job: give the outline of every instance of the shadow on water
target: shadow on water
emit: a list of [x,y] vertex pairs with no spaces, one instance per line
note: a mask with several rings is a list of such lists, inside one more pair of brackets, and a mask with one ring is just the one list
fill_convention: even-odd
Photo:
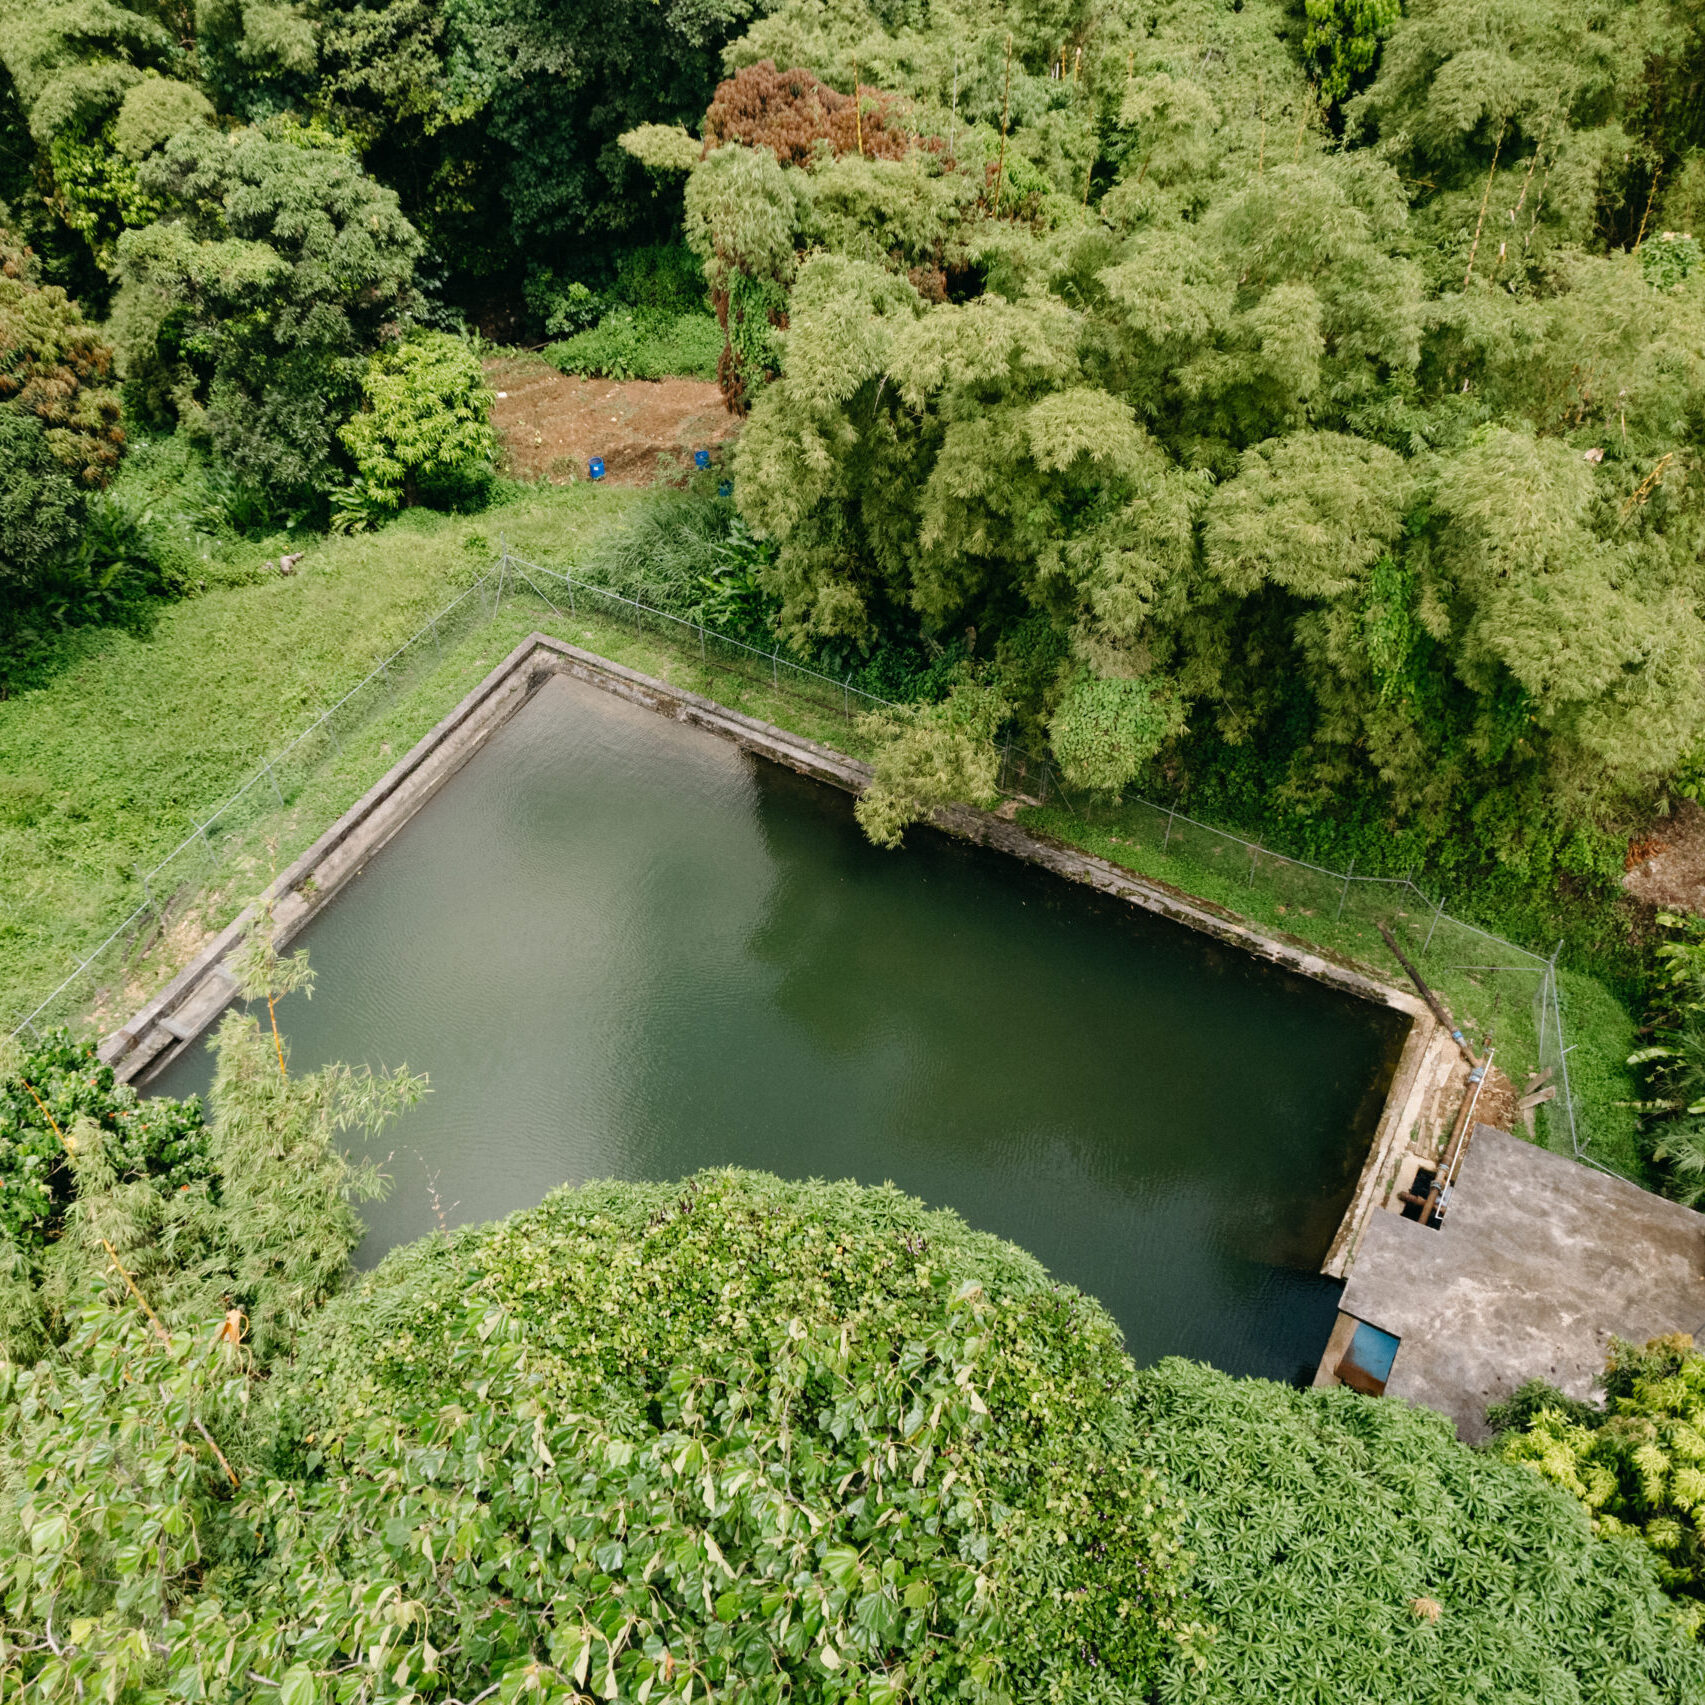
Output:
[[[916,830],[898,855],[864,842],[845,796],[576,682],[551,681],[314,922],[304,936],[319,975],[316,998],[280,1007],[301,1068],[343,1057],[428,1071],[435,1093],[388,1134],[394,1193],[369,1210],[365,1260],[445,1219],[485,1219],[532,1203],[554,1185],[596,1176],[671,1177],[714,1163],[896,1184],[1019,1243],[1111,1308],[1139,1361],[1179,1352],[1237,1371],[1292,1379],[1313,1367],[1333,1318],[1339,1287],[1316,1272],[1353,1189],[1403,1035],[1401,1019],[1003,856]],[[210,1064],[197,1048],[148,1087],[175,1094],[205,1086]]]

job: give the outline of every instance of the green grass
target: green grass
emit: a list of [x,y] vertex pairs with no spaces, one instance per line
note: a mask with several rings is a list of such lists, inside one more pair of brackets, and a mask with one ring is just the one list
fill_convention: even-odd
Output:
[[[415,512],[377,534],[324,540],[310,549],[293,577],[223,585],[163,608],[146,638],[115,629],[79,629],[67,634],[46,684],[0,703],[0,1012],[9,1023],[36,1003],[143,898],[135,868],[151,868],[252,772],[490,565],[502,528],[519,549],[570,551],[633,501],[630,492],[577,486],[541,489],[480,517],[448,517]],[[322,814],[358,780],[353,798],[374,778],[354,748],[325,775],[326,797],[298,799],[279,839],[281,862],[300,850],[287,831],[319,832]],[[454,682],[424,682],[420,689],[440,716]]]
[[545,347],[543,358],[565,374],[599,376],[620,380],[683,377],[707,380],[717,377],[718,364],[726,339],[716,316],[702,312],[674,314],[617,309],[593,327]]
[[[0,706],[0,1015],[15,1022],[143,899],[135,867],[149,868],[270,756],[491,565],[500,542],[542,564],[571,564],[639,494],[583,485],[532,490],[476,518],[410,514],[379,533],[316,543],[292,579],[247,580],[237,562],[231,582],[165,610],[147,639],[103,629],[69,635],[59,671],[46,686]],[[748,671],[702,663],[693,646],[607,616],[556,614],[513,578],[500,614],[405,674],[336,750],[285,784],[283,807],[255,815],[225,839],[217,873],[192,849],[171,879],[185,890],[163,941],[145,935],[96,969],[100,999],[81,989],[83,1013],[107,1025],[133,1008],[356,799],[503,656],[535,628],[858,756],[867,746],[838,706],[815,703]],[[1210,838],[1176,831],[1162,847],[1157,818],[1137,806],[1080,813],[1056,804],[1022,813],[1038,829],[1392,978],[1397,971],[1370,920],[1379,915],[1421,940],[1430,917],[1359,888],[1339,916],[1340,884],[1262,861],[1251,883],[1246,856]],[[1572,1081],[1594,1155],[1637,1178],[1645,1176],[1630,1110],[1633,1022],[1609,988],[1584,972],[1561,974]],[[1495,1041],[1500,1064],[1518,1084],[1538,1059],[1530,1005],[1533,974],[1450,969],[1499,958],[1471,938],[1437,939],[1424,967],[1473,1039]],[[1566,1134],[1541,1122],[1549,1143],[1567,1152]]]

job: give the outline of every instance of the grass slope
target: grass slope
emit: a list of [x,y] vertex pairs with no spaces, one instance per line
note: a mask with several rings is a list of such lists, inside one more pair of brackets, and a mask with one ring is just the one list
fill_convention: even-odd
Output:
[[[146,638],[115,629],[76,629],[63,640],[57,670],[45,684],[0,704],[0,1021],[19,1018],[143,898],[136,870],[152,867],[255,769],[491,564],[499,522],[522,546],[568,550],[619,513],[632,494],[573,486],[531,493],[492,516],[461,518],[416,513],[376,534],[329,539],[309,550],[294,576],[223,585],[163,608]],[[281,860],[300,850],[287,831],[323,827],[321,813],[370,785],[381,743],[413,725],[389,715],[366,752],[347,752],[323,792],[279,826]],[[434,694],[432,723],[449,701]]]

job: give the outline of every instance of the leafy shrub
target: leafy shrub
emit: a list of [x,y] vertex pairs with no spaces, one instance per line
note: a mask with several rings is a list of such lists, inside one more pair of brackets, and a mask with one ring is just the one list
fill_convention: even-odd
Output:
[[[151,625],[161,595],[182,592],[196,557],[182,517],[159,517],[127,489],[128,464],[108,490],[66,493],[57,463],[38,464],[29,478],[8,453],[16,413],[0,403],[0,594],[4,594],[8,564],[25,569],[20,592],[0,596],[0,688],[34,680],[55,654],[56,636],[65,626],[118,622],[140,633]],[[22,533],[24,546],[41,546],[20,565],[6,555]]]
[[478,357],[464,340],[444,332],[420,332],[372,356],[361,383],[368,407],[339,429],[339,435],[356,462],[357,476],[345,500],[345,513],[377,517],[421,503],[434,507],[469,507],[483,500],[494,476],[498,440],[489,420],[492,400]]
[[1643,1348],[1620,1342],[1613,1347],[1604,1378],[1606,1407],[1596,1411],[1557,1395],[1501,1441],[1502,1453],[1512,1462],[1525,1464],[1582,1502],[1599,1535],[1637,1535],[1655,1556],[1664,1585],[1687,1602],[1690,1628],[1705,1628],[1705,1355],[1695,1350],[1690,1336],[1651,1339]]
[[401,1249],[320,1313],[290,1355],[255,1362],[208,1327],[155,1330],[121,1283],[90,1284],[82,1330],[28,1372],[0,1364],[0,1563],[10,1618],[0,1680],[43,1700],[209,1696],[222,1670],[269,1677],[287,1698],[452,1699],[655,1699],[1007,1701],[1511,1701],[1685,1705],[1705,1689],[1705,1660],[1660,1590],[1650,1554],[1625,1536],[1596,1537],[1578,1503],[1520,1466],[1462,1448],[1442,1417],[1342,1390],[1306,1393],[1174,1361],[1136,1373],[1105,1314],[1017,1250],[895,1192],[714,1171],[677,1185],[601,1183],[555,1193],[538,1210]]
[[855,804],[857,820],[874,843],[891,848],[899,847],[905,826],[925,819],[937,808],[955,803],[992,804],[998,790],[999,756],[993,744],[994,734],[1009,715],[1009,707],[998,691],[967,667],[961,669],[947,697],[937,703],[899,706],[875,712],[862,719],[863,730],[877,742],[873,779]]
[[647,323],[702,315],[709,301],[703,269],[693,251],[681,243],[643,245],[622,255],[608,288],[595,289],[582,280],[563,281],[550,268],[531,268],[524,287],[526,302],[549,336],[558,337],[585,331],[610,314],[629,309]]
[[1651,1137],[1653,1158],[1664,1164],[1666,1193],[1692,1206],[1705,1200],[1705,920],[1661,911],[1655,921],[1669,933],[1654,949],[1655,972],[1648,1001],[1649,1028],[1656,1040],[1631,1055],[1628,1064],[1644,1069],[1649,1098],[1638,1104]]
[[[424,1083],[403,1071],[378,1075],[341,1066],[292,1077],[284,1041],[243,1010],[232,1010],[218,1027],[211,1122],[203,1129],[198,1104],[139,1100],[93,1065],[92,1051],[56,1035],[46,1051],[24,1063],[47,1079],[46,1091],[19,1072],[7,1079],[0,1112],[15,1128],[16,1170],[26,1181],[16,1233],[0,1239],[0,1360],[30,1364],[53,1354],[93,1290],[121,1295],[139,1286],[160,1320],[196,1327],[235,1308],[245,1321],[253,1348],[264,1357],[289,1349],[296,1329],[341,1285],[363,1228],[353,1203],[383,1191],[376,1168],[348,1160],[340,1134],[350,1129],[371,1134],[423,1092]],[[280,961],[265,934],[252,937],[231,963],[249,999],[268,999],[309,981],[304,955]],[[59,1131],[40,1118],[32,1089],[43,1096]]]
[[1148,1462],[1189,1512],[1181,1543],[1194,1563],[1184,1584],[1191,1614],[1211,1624],[1212,1634],[1172,1660],[1156,1696],[1172,1705],[1357,1701],[1362,1705],[1539,1700],[1570,1705],[1611,1698],[1648,1705],[1705,1698],[1705,1654],[1691,1640],[1644,1547],[1625,1537],[1596,1538],[1579,1504],[1529,1471],[1460,1444],[1446,1418],[1389,1398],[1369,1400],[1345,1389],[1296,1390],[1173,1360],[1140,1373],[1133,1414]]
[[656,487],[618,525],[597,536],[579,571],[588,579],[620,595],[755,644],[771,644],[773,603],[759,586],[759,571],[769,559],[769,548],[754,536],[731,500],[709,496],[701,483],[687,489]]
[[1305,0],[1306,22],[1302,46],[1305,58],[1312,63],[1317,73],[1319,98],[1326,105],[1338,107],[1366,84],[1378,58],[1381,44],[1402,17],[1400,0]]
[[704,312],[673,314],[616,309],[604,316],[597,325],[545,348],[544,357],[565,374],[605,377],[620,381],[677,377],[715,379],[725,337],[714,316]]
[[611,294],[614,302],[640,311],[681,316],[703,312],[709,301],[703,267],[694,252],[682,242],[639,246],[624,253],[618,262]]
[[111,272],[118,243],[125,230],[148,225],[161,211],[160,201],[142,187],[136,165],[119,144],[114,118],[102,120],[75,119],[53,134],[46,151],[67,224],[84,237],[97,264]]
[[1050,723],[1051,743],[1068,783],[1100,792],[1116,793],[1136,779],[1165,741],[1182,732],[1184,712],[1175,691],[1148,678],[1112,679],[1082,676],[1068,688]]
[[[0,1556],[9,1612],[0,1678],[54,1701],[100,1686],[122,1700],[146,1677],[175,1697],[209,1686],[212,1665],[275,1677],[291,1699],[358,1678],[370,1700],[468,1700],[487,1687],[564,1703],[573,1698],[923,1701],[1129,1698],[1151,1679],[1172,1636],[1178,1515],[1141,1461],[1125,1411],[1132,1374],[1108,1317],[1017,1250],[888,1189],[786,1184],[757,1174],[706,1173],[681,1185],[595,1185],[556,1193],[532,1214],[404,1249],[329,1310],[263,1388],[211,1330],[155,1331],[123,1289],[92,1293],[83,1331],[27,1374],[0,1365],[0,1481],[20,1490],[0,1511]],[[264,1401],[271,1423],[245,1429],[242,1410]],[[56,1652],[41,1634],[50,1616],[65,1632]]]
[[112,1165],[123,1180],[145,1180],[163,1196],[209,1177],[206,1131],[198,1099],[140,1098],[135,1090],[116,1081],[111,1068],[99,1062],[93,1042],[75,1041],[62,1027],[20,1057],[0,1078],[0,1236],[33,1253],[59,1237],[74,1179],[62,1133],[70,1133],[83,1121],[90,1121],[106,1135]]
[[1643,276],[1654,289],[1667,290],[1678,286],[1701,264],[1700,242],[1689,233],[1666,231],[1659,234],[1641,248],[1640,255]]

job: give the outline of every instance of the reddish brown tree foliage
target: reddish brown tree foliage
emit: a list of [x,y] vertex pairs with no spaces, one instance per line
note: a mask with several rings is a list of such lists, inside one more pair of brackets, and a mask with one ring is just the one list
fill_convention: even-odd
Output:
[[898,159],[920,141],[897,120],[894,96],[859,84],[860,106],[801,67],[779,72],[771,60],[747,67],[719,85],[705,116],[704,132],[708,148],[731,141],[772,150],[780,163],[806,166],[824,144],[835,156],[862,151],[867,158]]

